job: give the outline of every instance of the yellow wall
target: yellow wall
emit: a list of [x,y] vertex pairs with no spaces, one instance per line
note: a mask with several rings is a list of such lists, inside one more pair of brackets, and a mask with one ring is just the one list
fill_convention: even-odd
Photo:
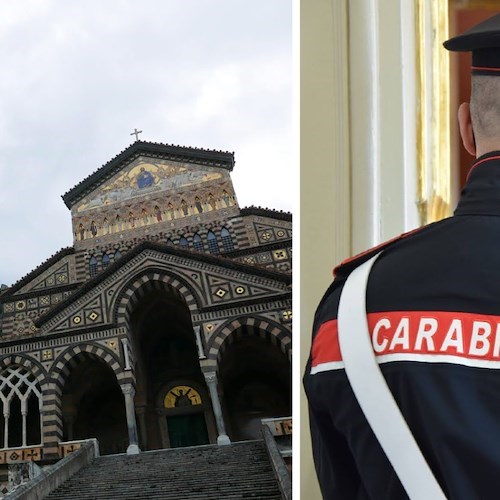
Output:
[[[348,99],[347,70],[347,17],[345,0],[302,0],[301,5],[301,89],[300,93],[301,131],[301,227],[300,242],[301,277],[300,290],[301,310],[300,329],[302,373],[309,352],[312,320],[315,308],[331,280],[333,265],[350,254],[350,196]],[[312,461],[305,397],[301,387],[300,393],[301,397],[301,498],[312,500],[321,499]]]

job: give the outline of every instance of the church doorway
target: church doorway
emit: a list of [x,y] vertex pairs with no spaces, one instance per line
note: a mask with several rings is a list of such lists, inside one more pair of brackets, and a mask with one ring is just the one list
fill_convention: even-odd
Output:
[[124,398],[113,371],[105,362],[90,358],[83,353],[77,358],[78,363],[71,371],[64,386],[62,398],[63,404],[63,440],[67,441],[91,438],[97,438],[101,454],[124,453],[129,445]]
[[211,410],[207,393],[198,383],[191,381],[181,381],[166,386],[165,390],[161,391],[157,403],[157,411],[165,417],[161,422],[161,430],[164,442],[170,447],[195,446],[209,444],[210,440],[207,422],[211,424]]
[[209,442],[207,429],[204,415],[200,412],[195,414],[187,415],[171,416],[167,417],[167,424],[170,447],[194,446],[208,444]]
[[225,342],[229,343],[224,352],[219,367],[219,374],[224,392],[224,409],[229,436],[232,441],[255,439],[261,439],[261,418],[286,417],[291,415],[291,368],[289,360],[283,352],[269,341],[261,336],[250,327],[243,326],[236,330]]
[[211,408],[199,362],[198,348],[189,310],[183,299],[165,286],[164,290],[153,290],[143,296],[130,317],[133,335],[134,351],[137,357],[136,372],[136,404],[141,450],[170,447],[190,446],[215,442],[216,436]]

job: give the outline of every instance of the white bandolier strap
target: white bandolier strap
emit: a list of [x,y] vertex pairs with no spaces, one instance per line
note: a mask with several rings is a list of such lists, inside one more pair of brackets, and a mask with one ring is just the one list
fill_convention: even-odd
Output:
[[349,276],[343,288],[339,303],[338,318],[339,342],[347,376],[357,400],[367,420],[411,500],[447,500],[421,452],[384,379],[374,353],[368,326],[366,307],[366,289],[370,271],[379,253],[354,270]]

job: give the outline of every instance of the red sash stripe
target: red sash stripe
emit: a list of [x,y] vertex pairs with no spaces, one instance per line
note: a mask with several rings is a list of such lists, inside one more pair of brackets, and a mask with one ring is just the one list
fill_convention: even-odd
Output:
[[[450,362],[474,366],[487,366],[500,369],[500,316],[478,314],[474,313],[430,311],[397,311],[399,312],[368,313],[368,325],[374,351],[379,362],[400,361]],[[331,320],[321,324],[312,346],[312,373],[342,368],[342,358],[338,338],[337,320]]]

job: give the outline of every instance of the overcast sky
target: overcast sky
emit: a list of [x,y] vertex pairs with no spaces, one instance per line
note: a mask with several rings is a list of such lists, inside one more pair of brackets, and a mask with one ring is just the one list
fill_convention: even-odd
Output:
[[289,211],[293,209],[290,177],[293,170],[291,136],[291,0],[18,0],[0,2],[0,256],[0,283],[11,285],[61,248],[72,244],[70,214],[60,196],[131,144],[134,139],[130,134],[136,127],[143,131],[140,140],[234,151],[236,164],[232,175],[240,207],[254,205]]

